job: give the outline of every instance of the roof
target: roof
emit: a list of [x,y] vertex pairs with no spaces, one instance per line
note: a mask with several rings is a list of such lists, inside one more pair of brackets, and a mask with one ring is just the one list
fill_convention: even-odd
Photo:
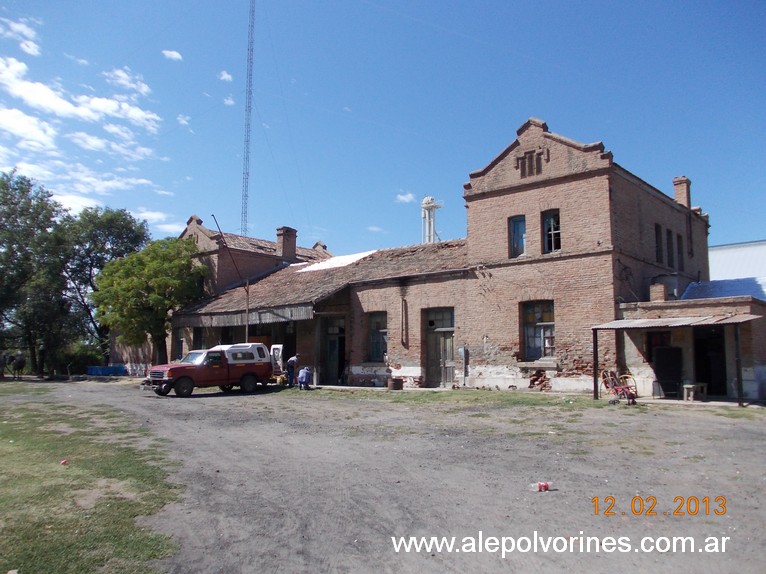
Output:
[[[250,323],[264,323],[297,319],[307,319],[313,317],[313,306],[350,285],[408,277],[413,277],[467,271],[466,243],[464,239],[368,252],[355,255],[334,257],[319,263],[301,263],[282,268],[249,286]],[[218,315],[221,319],[220,324],[241,324],[224,317],[239,313],[241,321],[245,306],[244,287],[237,287],[176,313],[173,320],[181,325],[190,325],[197,322],[192,317],[203,315]]]
[[682,300],[703,299],[743,296],[749,296],[766,301],[766,276],[756,277],[699,282],[694,282],[688,285],[681,298]]
[[753,277],[766,277],[766,240],[722,245],[709,247],[709,256],[710,278],[716,280],[733,279]]
[[[239,250],[260,253],[275,256],[277,248],[277,242],[260,239],[247,237],[230,233],[224,232],[223,237],[229,248]],[[319,251],[314,249],[296,246],[296,257],[299,259],[312,261],[322,259],[326,257],[326,252]],[[221,234],[215,234],[211,237],[214,239]]]
[[[191,215],[188,220],[186,227],[179,237],[185,237],[192,229],[200,232],[212,241],[218,243],[218,248],[222,247],[219,242],[221,238],[230,249],[272,256],[276,256],[277,246],[276,242],[226,232],[222,232],[207,228],[203,224],[203,220],[197,215]],[[325,259],[332,256],[321,241],[315,244],[314,248],[308,248],[296,246],[296,260],[313,261]]]
[[616,320],[591,327],[595,330],[618,330],[641,329],[673,328],[686,327],[720,325],[744,323],[761,317],[759,315],[743,314],[737,315],[722,315],[687,317],[673,317],[649,319],[628,319]]

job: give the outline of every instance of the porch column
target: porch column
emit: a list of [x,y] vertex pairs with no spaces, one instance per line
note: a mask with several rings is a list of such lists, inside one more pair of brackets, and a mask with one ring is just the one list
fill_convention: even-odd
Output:
[[743,392],[742,368],[741,365],[740,340],[740,324],[735,322],[734,328],[735,350],[735,358],[736,380],[738,402],[738,406],[744,407]]
[[593,399],[598,401],[599,397],[599,373],[598,367],[599,363],[598,350],[598,330],[594,328],[592,331],[593,342],[592,340],[593,348]]

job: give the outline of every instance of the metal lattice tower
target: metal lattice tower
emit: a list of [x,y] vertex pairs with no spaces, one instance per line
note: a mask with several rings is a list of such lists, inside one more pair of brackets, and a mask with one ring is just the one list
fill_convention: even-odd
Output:
[[244,141],[243,164],[242,194],[241,201],[241,234],[246,237],[248,233],[248,206],[249,184],[250,158],[250,141],[252,109],[253,59],[254,32],[255,16],[255,0],[250,0],[248,31],[247,68],[246,93],[245,118],[245,132]]

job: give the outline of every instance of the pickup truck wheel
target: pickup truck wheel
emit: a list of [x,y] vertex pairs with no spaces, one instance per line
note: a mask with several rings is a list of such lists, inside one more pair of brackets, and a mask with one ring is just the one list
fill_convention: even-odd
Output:
[[185,377],[175,382],[174,387],[174,391],[176,396],[183,397],[187,397],[191,395],[194,388],[194,384],[192,379]]
[[243,392],[246,393],[251,393],[255,392],[257,383],[256,379],[251,375],[246,375],[241,381],[240,385]]
[[171,386],[166,384],[162,384],[157,386],[154,390],[155,393],[159,396],[164,396],[168,395],[171,389]]

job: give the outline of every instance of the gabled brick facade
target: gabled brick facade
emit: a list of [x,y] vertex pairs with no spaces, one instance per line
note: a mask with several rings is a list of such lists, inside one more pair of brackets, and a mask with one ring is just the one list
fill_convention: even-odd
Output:
[[[707,217],[680,204],[617,165],[601,143],[581,144],[549,132],[546,123],[531,118],[517,131],[518,138],[483,169],[473,172],[464,187],[467,215],[469,261],[477,267],[477,288],[472,290],[470,316],[461,323],[461,335],[473,358],[472,383],[484,379],[493,384],[499,379],[513,378],[542,366],[557,371],[558,376],[592,373],[592,325],[613,319],[619,302],[648,300],[650,284],[659,281],[671,282],[680,294],[689,282],[707,277]],[[525,341],[524,308],[537,302],[546,302],[553,307],[553,357],[531,358]],[[671,232],[674,260],[669,265],[663,245],[663,262],[656,262],[655,229],[658,225],[663,243]],[[603,338],[602,358],[607,365],[616,359],[615,338]],[[523,253],[514,248],[514,221],[524,221]],[[678,265],[678,237],[683,261],[683,271]]]

